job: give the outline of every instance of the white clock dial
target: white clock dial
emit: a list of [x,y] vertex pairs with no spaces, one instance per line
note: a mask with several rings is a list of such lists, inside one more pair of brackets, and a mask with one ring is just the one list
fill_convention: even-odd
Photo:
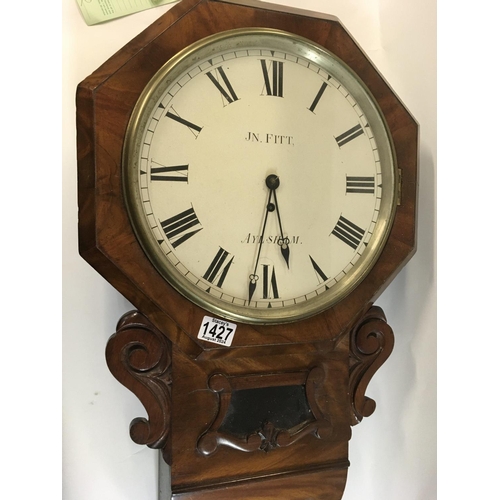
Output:
[[285,322],[307,317],[339,301],[356,286],[372,267],[386,239],[393,217],[395,201],[395,169],[390,140],[377,106],[357,78],[332,55],[308,41],[280,32],[259,29],[227,32],[202,41],[176,57],[155,76],[139,100],[129,127],[125,152],[125,175],[127,202],[134,227],[149,258],[169,282],[188,298],[217,314],[242,321]]

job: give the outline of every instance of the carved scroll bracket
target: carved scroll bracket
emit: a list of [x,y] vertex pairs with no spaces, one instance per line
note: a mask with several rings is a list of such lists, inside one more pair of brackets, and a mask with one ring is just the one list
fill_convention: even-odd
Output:
[[394,336],[391,327],[387,324],[385,314],[379,306],[371,306],[351,330],[350,335],[349,387],[351,410],[351,425],[356,425],[365,417],[370,416],[375,410],[376,404],[374,400],[365,396],[367,387],[373,376],[391,354],[394,344]]
[[118,323],[116,333],[110,337],[106,349],[106,361],[111,372],[117,380],[135,394],[146,409],[149,419],[141,418],[135,418],[130,425],[130,435],[133,441],[157,449],[163,448],[165,461],[170,462],[166,446],[170,433],[171,385],[171,365],[172,361],[170,341],[140,313],[136,311],[131,311],[123,316]]

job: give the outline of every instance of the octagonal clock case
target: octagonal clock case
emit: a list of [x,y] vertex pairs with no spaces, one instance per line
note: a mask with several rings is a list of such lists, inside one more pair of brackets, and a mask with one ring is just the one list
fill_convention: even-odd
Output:
[[256,484],[281,491],[283,495],[310,494],[315,498],[341,498],[346,478],[347,448],[351,427],[375,410],[374,402],[365,396],[367,383],[392,350],[393,336],[382,311],[372,303],[415,252],[418,124],[338,20],[333,17],[254,1],[182,0],[78,85],[77,95],[79,242],[81,255],[138,309],[123,316],[108,344],[106,358],[111,372],[143,402],[149,418],[133,420],[130,431],[133,440],[160,450],[171,467],[172,493],[183,498],[227,498],[219,495],[260,498]]

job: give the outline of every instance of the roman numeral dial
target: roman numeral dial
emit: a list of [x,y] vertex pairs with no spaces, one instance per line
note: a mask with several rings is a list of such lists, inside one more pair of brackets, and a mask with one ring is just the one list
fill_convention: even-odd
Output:
[[312,103],[308,109],[313,113],[320,100],[328,86],[327,82],[323,82],[321,86]]
[[276,274],[274,266],[266,265],[262,265],[262,298],[265,299],[273,298],[275,299],[279,298],[278,284],[277,283]]
[[265,92],[267,96],[284,97],[284,89],[283,78],[284,62],[275,60],[269,61],[262,59],[260,61],[264,80]]
[[375,192],[375,176],[346,176],[346,193],[371,194]]
[[356,250],[363,238],[365,234],[365,230],[364,230],[346,218],[341,215],[338,221],[331,233],[343,242],[355,250]]
[[[384,146],[385,122],[379,116],[376,102],[368,109],[369,96],[361,84],[359,89],[349,87],[357,79],[335,60],[324,65],[325,51],[317,51],[299,39],[282,38],[274,30],[260,30],[254,37],[238,31],[197,44],[184,60],[173,61],[157,88],[146,91],[152,102],[137,104],[147,115],[136,121],[137,138],[129,152],[134,179],[125,191],[132,193],[127,203],[134,228],[142,247],[158,271],[182,296],[215,315],[240,321],[280,323],[305,319],[330,305],[350,287],[380,253],[376,247],[385,240],[394,210],[390,205],[395,192],[390,140]],[[134,219],[138,211],[141,221]]]
[[309,255],[310,261],[313,268],[320,282],[324,282],[328,280],[329,278],[319,266],[313,258]]
[[211,262],[203,277],[207,281],[221,288],[233,262],[234,257],[229,258],[229,253],[222,248],[219,249],[215,256]]
[[152,182],[155,181],[183,182],[188,182],[188,169],[189,165],[165,166],[153,161],[151,163],[150,177]]
[[197,138],[199,134],[202,130],[202,127],[193,123],[182,117],[175,111],[172,106],[171,111],[167,111],[165,116],[170,119],[182,125],[186,126],[191,133]]
[[230,104],[238,100],[238,98],[222,67],[220,66],[212,73],[211,71],[207,72],[207,76],[219,91],[227,103]]
[[177,247],[191,238],[202,229],[201,225],[193,208],[192,207],[161,222],[161,226],[172,247],[177,248]]
[[344,146],[355,139],[363,134],[363,130],[360,124],[358,124],[336,137],[335,138],[339,148]]

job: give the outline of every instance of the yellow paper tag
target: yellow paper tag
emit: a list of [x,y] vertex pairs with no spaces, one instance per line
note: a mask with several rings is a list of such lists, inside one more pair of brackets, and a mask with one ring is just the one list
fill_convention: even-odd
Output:
[[175,2],[176,0],[76,0],[87,25],[93,25],[135,13],[140,11]]

